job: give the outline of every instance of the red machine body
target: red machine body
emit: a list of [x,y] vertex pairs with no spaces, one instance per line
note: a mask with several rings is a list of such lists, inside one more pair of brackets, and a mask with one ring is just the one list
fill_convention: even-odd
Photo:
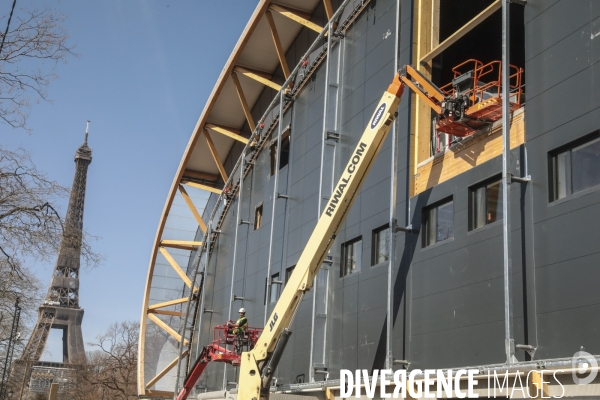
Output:
[[241,353],[246,352],[251,350],[257,341],[263,329],[248,327],[243,336],[238,336],[233,333],[233,327],[234,321],[229,321],[228,323],[215,326],[213,330],[213,340],[211,344],[204,347],[191,369],[185,380],[184,385],[178,395],[177,400],[186,400],[193,387],[210,362],[222,362],[235,366],[239,366],[241,361]]

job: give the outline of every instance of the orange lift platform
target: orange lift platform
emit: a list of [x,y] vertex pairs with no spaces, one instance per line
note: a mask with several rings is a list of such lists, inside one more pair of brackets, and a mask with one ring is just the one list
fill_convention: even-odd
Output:
[[[502,61],[493,61],[486,64],[474,59],[470,59],[451,69],[454,75],[453,81],[439,88],[417,70],[407,64],[400,73],[402,81],[426,102],[438,116],[436,131],[459,137],[469,136],[489,124],[500,119],[502,115]],[[521,107],[523,69],[510,64],[510,107],[512,113]]]

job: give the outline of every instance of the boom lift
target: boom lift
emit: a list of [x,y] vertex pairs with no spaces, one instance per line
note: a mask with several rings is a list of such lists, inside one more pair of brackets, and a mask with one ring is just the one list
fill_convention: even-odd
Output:
[[[501,66],[496,62],[484,65],[477,60],[470,60],[454,68],[455,78],[452,83],[440,89],[424,76],[408,64],[396,75],[381,99],[360,140],[341,175],[334,192],[309,239],[264,329],[252,348],[238,355],[211,345],[205,348],[189,373],[176,400],[185,400],[209,361],[223,361],[224,357],[229,359],[231,364],[240,366],[238,400],[268,400],[272,378],[291,334],[290,328],[304,294],[312,288],[313,282],[373,163],[394,121],[406,85],[429,104],[439,116],[438,130],[457,136],[466,136],[501,117],[500,76],[497,81],[482,83],[481,78]],[[521,80],[522,69],[516,69],[515,75],[510,77],[516,81],[511,98],[511,109],[520,108]],[[459,74],[458,69],[469,63],[474,63],[474,69],[464,74]],[[497,88],[496,96],[489,90]]]

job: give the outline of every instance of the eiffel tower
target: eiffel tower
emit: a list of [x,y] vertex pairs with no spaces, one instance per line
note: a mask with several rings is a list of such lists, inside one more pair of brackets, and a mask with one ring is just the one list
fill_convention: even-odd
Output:
[[[66,368],[85,363],[85,352],[81,326],[84,312],[79,303],[79,278],[86,181],[88,167],[92,160],[92,149],[87,145],[89,125],[88,120],[84,142],[77,150],[74,159],[76,167],[62,238],[57,259],[45,301],[39,308],[39,317],[36,325],[21,357],[16,364],[15,372],[23,382],[28,382],[32,374],[32,370],[42,369],[45,375],[48,388],[52,380],[50,369]],[[63,329],[62,363],[40,361],[46,345],[50,329]],[[30,390],[46,392],[46,387],[35,388],[35,376],[31,381]],[[50,370],[45,372],[44,367]],[[50,379],[48,384],[48,375]]]

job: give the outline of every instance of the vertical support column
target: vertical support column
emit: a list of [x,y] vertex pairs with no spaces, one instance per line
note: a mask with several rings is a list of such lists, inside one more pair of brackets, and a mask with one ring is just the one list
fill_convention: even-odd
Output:
[[319,185],[319,192],[318,203],[317,218],[320,219],[323,199],[323,190],[324,172],[325,150],[327,138],[328,125],[327,114],[329,90],[329,81],[331,58],[331,49],[332,29],[331,24],[328,24],[327,47],[328,51],[325,68],[325,80],[324,97],[323,120],[323,125],[321,149],[321,167]]
[[[323,186],[324,182],[326,151],[328,136],[328,113],[329,99],[330,73],[332,54],[332,37],[333,31],[331,21],[327,26],[328,31],[327,40],[327,56],[325,68],[325,82],[324,95],[323,118],[323,125],[321,149],[321,160],[317,216],[317,220],[320,218],[322,210],[324,197]],[[317,313],[317,296],[319,273],[314,277],[313,286],[312,310],[311,321],[311,334],[309,362],[309,382],[314,382],[315,358],[314,360],[315,344],[315,333]]]
[[272,262],[273,242],[273,234],[278,188],[281,145],[281,138],[283,126],[283,100],[284,102],[283,89],[279,93],[279,116],[277,136],[277,151],[275,155],[275,169],[272,200],[272,209],[270,229],[270,235],[268,259],[267,272],[267,285],[266,302],[264,310],[263,326],[266,325],[268,314],[270,295],[272,288],[272,284],[270,279]]
[[503,145],[502,166],[502,184],[503,194],[502,198],[503,216],[503,258],[504,280],[504,300],[505,322],[505,351],[508,365],[516,361],[514,354],[515,350],[513,331],[512,277],[512,271],[510,227],[510,174],[509,170],[510,164],[510,62],[510,0],[502,0],[502,105],[503,109],[502,120],[502,141]]
[[[425,64],[417,63],[421,58],[431,50],[432,46],[432,19],[434,15],[434,4],[435,0],[415,0],[414,9],[414,33],[416,41],[413,42],[414,54],[414,65],[416,69],[426,77],[431,79],[432,65],[431,61]],[[420,97],[411,93],[414,100],[413,104],[414,108],[414,120],[411,129],[414,133],[413,150],[412,181],[414,182],[414,176],[417,172],[417,165],[423,161],[430,157],[431,141],[431,109],[427,103]],[[410,192],[414,195],[414,183]]]
[[[393,365],[393,287],[392,279],[395,257],[395,234],[394,230],[396,217],[396,199],[397,185],[398,141],[397,128],[398,124],[396,120],[392,127],[392,151],[390,168],[391,168],[390,196],[389,233],[389,255],[387,277],[387,301],[386,305],[387,309],[386,349],[385,368],[392,369]],[[396,27],[395,44],[394,73],[398,70],[399,56],[400,8],[400,0],[396,1]]]
[[[295,146],[293,142],[293,133],[290,134],[290,145],[289,160],[287,172],[287,182],[286,193],[287,197],[285,201],[284,231],[282,233],[283,237],[282,252],[281,261],[282,259],[282,267],[283,275],[281,278],[285,285],[285,275],[288,267],[290,267],[287,263],[288,237],[289,222],[290,216],[290,210],[289,203],[292,199],[289,197],[292,191],[292,181],[294,162],[294,152]],[[291,117],[291,122],[295,121],[297,108],[292,106]]]
[[[234,301],[235,270],[236,270],[237,253],[238,235],[240,224],[236,221],[235,227],[232,271],[229,306],[228,316],[227,320],[231,320],[231,313]],[[240,218],[240,214],[242,201],[244,173],[245,165],[244,163],[246,154],[244,150],[240,156],[241,157],[239,175],[238,203],[237,205],[236,218]],[[223,386],[222,389],[226,391],[227,379],[227,364],[224,364]],[[246,239],[248,241],[248,235]]]

